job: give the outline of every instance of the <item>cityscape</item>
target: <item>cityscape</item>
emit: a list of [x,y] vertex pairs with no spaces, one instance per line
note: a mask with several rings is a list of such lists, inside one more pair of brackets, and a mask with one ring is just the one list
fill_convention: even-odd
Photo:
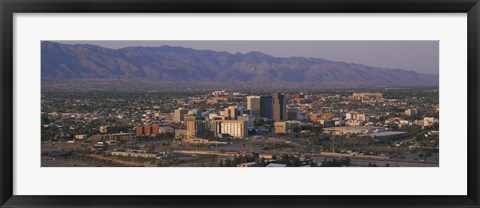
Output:
[[[149,47],[111,49],[95,45],[42,42],[41,153],[41,167],[323,167],[439,167],[439,99],[438,76],[396,69],[370,68],[363,65],[334,62],[309,58],[279,58],[257,52],[247,54],[198,50],[172,47]],[[279,71],[271,72],[269,80],[256,74],[268,64],[269,71],[284,67],[294,70],[298,70],[300,60],[308,70],[315,69],[321,74],[326,74],[324,64],[334,68],[337,74],[346,68],[365,70],[360,77],[332,75],[335,79],[319,77],[307,71],[301,80],[285,80]],[[170,71],[169,75],[157,73],[144,63],[151,63],[160,60],[165,64],[156,64],[159,72]],[[219,76],[221,68],[244,71]],[[198,64],[217,55],[223,53],[217,60],[232,60]],[[330,80],[309,81],[309,76]],[[282,68],[285,77],[297,76],[287,72]],[[216,71],[216,75],[202,76],[211,72],[213,67]],[[151,75],[152,79],[138,78]],[[252,70],[249,75],[244,70]],[[132,70],[127,72],[121,68]]]

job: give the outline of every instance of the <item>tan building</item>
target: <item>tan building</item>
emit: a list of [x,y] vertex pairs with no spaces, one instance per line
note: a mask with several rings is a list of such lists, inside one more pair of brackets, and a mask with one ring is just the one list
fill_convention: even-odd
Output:
[[203,121],[198,118],[199,117],[193,116],[186,116],[184,119],[184,124],[186,125],[186,129],[190,131],[201,132],[203,129]]
[[107,133],[107,126],[100,126],[99,129],[100,133]]
[[176,131],[175,129],[175,139],[186,139],[195,138],[196,134],[196,132],[194,131],[181,129],[177,129]]
[[235,120],[237,119],[238,111],[238,107],[236,106],[229,106],[229,107],[224,109],[224,114],[225,118],[229,119],[230,120]]
[[188,110],[180,108],[180,109],[175,110],[173,116],[173,121],[176,122],[182,122],[184,121],[184,117],[188,112]]
[[293,129],[294,128],[299,126],[299,122],[297,121],[286,121],[284,122],[274,122],[274,132],[277,134],[284,134],[291,133]]
[[286,119],[286,101],[285,94],[283,93],[274,93],[272,96],[272,119],[275,121],[285,121]]
[[250,115],[257,117],[260,117],[260,101],[261,97],[259,96],[247,96],[247,109],[250,110]]
[[75,139],[80,140],[82,140],[87,139],[87,135],[86,134],[83,134],[79,135],[75,135]]
[[435,118],[433,117],[424,117],[424,121],[423,126],[432,126],[435,122]]

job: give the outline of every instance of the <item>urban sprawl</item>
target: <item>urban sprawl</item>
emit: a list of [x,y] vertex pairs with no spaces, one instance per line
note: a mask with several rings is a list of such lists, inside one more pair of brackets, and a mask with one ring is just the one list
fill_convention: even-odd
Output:
[[439,110],[438,89],[421,89],[383,88],[381,89],[329,90],[282,92],[264,92],[260,93],[222,90],[199,93],[104,93],[43,93],[41,118],[42,140],[42,167],[49,167],[439,167]]

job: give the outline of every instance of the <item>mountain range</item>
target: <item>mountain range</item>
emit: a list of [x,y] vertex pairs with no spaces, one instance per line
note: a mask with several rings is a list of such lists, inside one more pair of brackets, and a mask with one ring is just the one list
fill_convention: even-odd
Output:
[[77,44],[73,45],[47,41],[41,41],[41,73],[42,79],[54,80],[83,79],[94,79],[149,80],[157,82],[212,82],[227,83],[231,82],[254,83],[288,82],[301,83],[334,83],[339,85],[356,83],[364,85],[379,86],[438,86],[438,75],[425,74],[399,69],[389,69],[358,64],[333,61],[319,58],[299,57],[276,57],[259,52],[239,53],[222,52],[207,50],[196,50],[189,48],[167,46],[155,47],[129,47],[117,49],[113,49],[87,44]]

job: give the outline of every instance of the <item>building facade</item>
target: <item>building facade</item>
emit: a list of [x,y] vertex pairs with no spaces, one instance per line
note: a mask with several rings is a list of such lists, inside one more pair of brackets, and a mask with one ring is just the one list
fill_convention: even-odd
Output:
[[218,133],[222,135],[227,134],[233,137],[234,138],[244,138],[248,137],[247,121],[231,120],[226,120],[224,121],[219,122],[219,128],[217,129]]
[[261,97],[259,96],[247,96],[247,108],[250,112],[250,115],[257,117],[260,117],[261,104],[260,103]]
[[173,121],[179,123],[184,121],[184,117],[188,112],[188,110],[184,109],[176,109],[174,112],[173,117]]
[[273,113],[272,114],[272,119],[275,121],[285,121],[286,119],[286,98],[284,93],[274,93],[272,97],[272,109]]
[[260,117],[269,118],[267,119],[272,119],[272,96],[261,96],[260,99]]

